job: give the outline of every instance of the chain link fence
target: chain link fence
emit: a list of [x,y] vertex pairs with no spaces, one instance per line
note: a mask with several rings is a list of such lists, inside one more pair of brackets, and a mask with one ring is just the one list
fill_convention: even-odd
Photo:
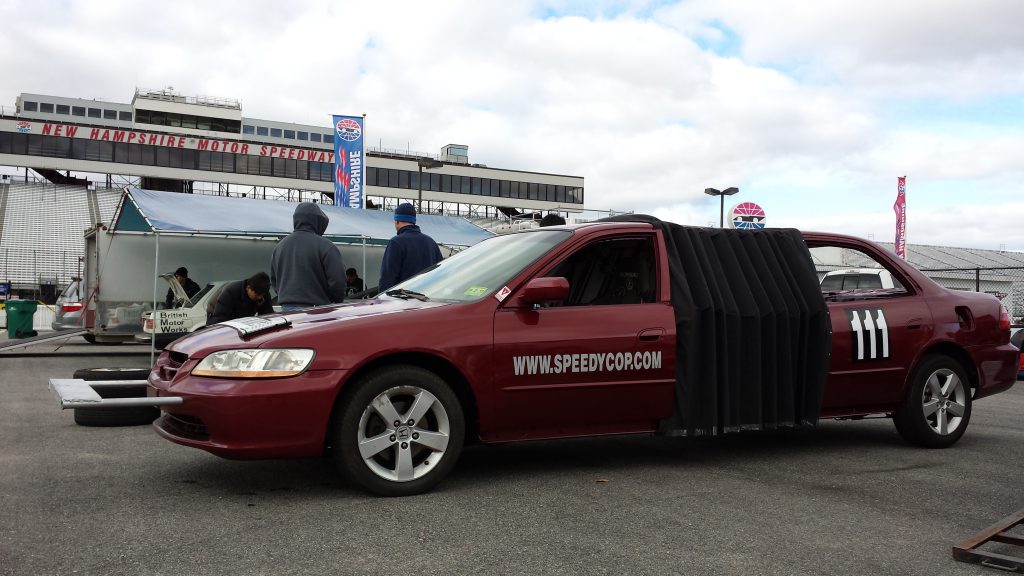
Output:
[[934,268],[920,269],[920,271],[941,285],[950,289],[988,293],[996,296],[1006,308],[1016,323],[1024,323],[1024,267],[977,267],[973,268]]

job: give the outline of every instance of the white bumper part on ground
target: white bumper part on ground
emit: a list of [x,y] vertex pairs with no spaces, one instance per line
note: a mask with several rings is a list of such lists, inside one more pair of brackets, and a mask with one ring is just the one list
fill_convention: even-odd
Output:
[[[184,399],[180,397],[146,397],[146,390],[148,383],[144,380],[129,380],[87,381],[79,379],[60,379],[54,378],[49,380],[49,387],[61,404],[61,409],[78,408],[159,406],[178,405],[183,403]],[[94,388],[113,387],[119,388],[138,387],[139,396],[126,398],[103,398]]]

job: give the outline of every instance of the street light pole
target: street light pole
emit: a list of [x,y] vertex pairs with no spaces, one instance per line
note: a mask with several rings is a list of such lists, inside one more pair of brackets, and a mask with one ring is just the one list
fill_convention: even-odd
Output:
[[720,228],[724,228],[724,197],[733,195],[739,192],[738,188],[734,187],[729,187],[722,191],[712,188],[706,188],[704,192],[711,196],[720,196]]
[[418,178],[418,195],[417,210],[422,212],[422,203],[423,181],[422,177],[424,168],[429,169],[442,167],[444,164],[440,161],[425,157],[422,157],[417,160],[419,177]]

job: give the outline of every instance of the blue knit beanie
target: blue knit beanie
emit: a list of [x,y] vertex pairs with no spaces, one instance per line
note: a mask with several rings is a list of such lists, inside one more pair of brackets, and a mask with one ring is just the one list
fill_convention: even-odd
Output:
[[415,207],[410,203],[402,203],[397,208],[395,212],[394,219],[395,221],[406,222],[413,224],[416,222],[416,214]]

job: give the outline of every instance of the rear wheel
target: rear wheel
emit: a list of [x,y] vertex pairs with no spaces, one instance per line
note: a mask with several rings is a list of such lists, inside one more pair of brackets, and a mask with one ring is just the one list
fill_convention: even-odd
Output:
[[957,442],[964,433],[969,423],[971,412],[971,392],[969,382],[961,364],[948,356],[936,355],[925,358],[915,370],[906,398],[893,416],[897,430],[906,441],[919,446],[931,448],[945,448]]
[[353,383],[354,391],[339,407],[335,419],[334,437],[335,457],[343,473],[354,483],[371,492],[385,496],[404,496],[425,492],[442,480],[454,466],[461,452],[465,429],[463,412],[457,396],[439,376],[425,369],[413,366],[392,366],[378,370]]
[[[157,407],[141,406],[143,407],[77,408],[73,410],[75,423],[82,426],[99,427],[130,426],[151,424],[159,416],[160,412]],[[149,369],[127,368],[88,368],[76,370],[72,378],[88,381],[119,380],[144,380],[148,378]],[[139,396],[139,388],[133,387],[103,387],[95,389],[101,398],[127,398]]]

